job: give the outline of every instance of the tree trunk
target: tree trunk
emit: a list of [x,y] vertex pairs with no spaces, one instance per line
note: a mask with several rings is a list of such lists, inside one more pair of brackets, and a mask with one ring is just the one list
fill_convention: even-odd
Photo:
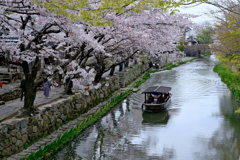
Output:
[[110,72],[110,74],[108,75],[113,76],[115,70],[115,66],[112,66]]
[[95,59],[97,59],[98,69],[94,79],[94,82],[99,83],[101,79],[105,69],[104,58],[102,57],[98,58]]
[[73,94],[72,90],[73,84],[72,80],[69,78],[67,78],[65,84],[64,89],[66,94],[71,95],[69,94]]
[[25,109],[30,113],[34,112],[36,109],[34,107],[34,102],[36,97],[37,89],[37,88],[34,82],[34,76],[33,78],[30,74],[30,76],[27,76],[26,79],[26,89],[24,101],[24,109]]
[[28,62],[24,61],[22,64],[23,69],[26,79],[26,90],[24,100],[24,109],[26,109],[28,113],[35,113],[33,112],[37,109],[35,108],[34,107],[34,103],[36,96],[38,84],[37,85],[37,80],[38,72],[40,72],[40,62],[38,57],[37,57],[34,62],[30,73]]
[[95,74],[94,82],[99,83],[102,77],[103,73],[99,71],[98,71],[96,75]]
[[124,63],[124,68],[130,67],[129,66],[129,60],[126,60]]

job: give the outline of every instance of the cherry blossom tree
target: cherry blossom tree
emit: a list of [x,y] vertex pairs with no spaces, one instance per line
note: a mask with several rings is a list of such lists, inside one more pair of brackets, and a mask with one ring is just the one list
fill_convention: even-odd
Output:
[[[20,38],[17,44],[6,44],[2,43],[1,50],[15,50],[19,48],[21,55],[21,62],[17,64],[22,67],[26,78],[27,88],[24,103],[24,108],[29,112],[35,111],[34,105],[37,89],[42,84],[43,78],[58,72],[65,73],[65,76],[69,79],[66,85],[66,92],[71,94],[70,85],[72,80],[81,90],[87,82],[90,87],[99,87],[102,75],[111,69],[113,71],[116,66],[127,60],[131,57],[141,52],[147,53],[152,56],[158,56],[161,52],[176,49],[172,44],[172,40],[177,40],[181,35],[181,28],[185,25],[191,25],[188,19],[189,15],[171,15],[167,12],[162,13],[158,10],[152,9],[144,10],[140,13],[124,12],[117,14],[110,12],[105,13],[104,21],[111,22],[112,26],[91,26],[80,20],[75,14],[79,12],[76,6],[72,6],[71,15],[76,17],[75,21],[69,20],[69,10],[66,12],[55,12],[47,4],[51,5],[51,3],[45,3],[48,9],[41,5],[36,5],[36,0],[14,0],[10,1],[4,1],[0,2],[0,11],[1,27],[10,29],[10,34],[5,36],[16,36]],[[87,64],[88,60],[94,57],[99,67],[96,72],[93,66]],[[52,64],[44,62],[50,59],[52,60]],[[94,86],[92,82],[97,82],[98,84]],[[37,2],[46,2],[39,0]],[[51,45],[53,42],[54,46]]]
[[[34,7],[39,9],[41,12],[40,8],[29,1],[21,1],[18,0],[14,1],[3,1],[0,3],[1,7],[1,16],[0,14],[2,28],[7,28],[11,30],[9,36],[15,35],[15,36],[19,37],[19,42],[14,45],[1,45],[3,51],[7,49],[7,48],[11,50],[15,50],[19,48],[21,52],[21,63],[17,64],[22,66],[24,74],[25,74],[27,83],[27,89],[25,95],[24,104],[24,108],[29,110],[29,111],[33,110],[33,103],[36,96],[37,88],[39,85],[40,81],[38,81],[41,74],[39,74],[41,69],[41,54],[40,48],[45,44],[44,40],[49,33],[58,33],[60,32],[59,28],[53,29],[53,27],[58,27],[57,23],[49,23],[44,23],[44,19],[41,19],[40,14]],[[36,26],[35,21],[36,19],[42,22],[43,26]]]
[[[98,44],[95,39],[85,33],[83,25],[81,25],[74,23],[63,16],[56,15],[44,9],[44,7],[40,7],[27,0],[12,0],[14,1],[0,3],[1,7],[1,13],[0,17],[2,22],[1,26],[5,28],[9,28],[11,31],[8,37],[14,35],[19,37],[19,42],[17,44],[3,44],[1,47],[2,50],[10,49],[11,50],[15,50],[19,48],[21,55],[20,60],[22,61],[16,65],[21,65],[26,78],[27,88],[24,101],[24,108],[30,112],[35,110],[33,106],[36,95],[37,89],[42,83],[44,78],[48,75],[53,73],[53,71],[58,70],[67,71],[66,74],[73,76],[77,72],[85,78],[89,78],[88,73],[90,76],[94,70],[86,70],[85,68],[81,68],[81,63],[86,56],[83,54],[87,53],[85,50],[97,52],[104,52],[104,47]],[[55,65],[47,65],[43,61],[50,58],[53,58]],[[55,48],[49,46],[49,42],[53,42],[58,46]],[[71,49],[66,55],[66,49]]]

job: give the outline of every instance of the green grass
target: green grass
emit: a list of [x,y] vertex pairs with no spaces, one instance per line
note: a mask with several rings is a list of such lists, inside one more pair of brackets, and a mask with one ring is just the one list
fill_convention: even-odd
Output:
[[210,52],[206,52],[202,55],[200,56],[203,57],[208,56],[213,54]]
[[147,71],[147,73],[145,73],[142,79],[136,82],[134,86],[132,87],[137,88],[148,79],[150,78],[150,71]]
[[55,152],[62,147],[67,143],[72,140],[78,135],[87,127],[94,123],[95,122],[109,111],[112,107],[118,103],[132,92],[132,90],[131,89],[122,93],[116,97],[111,99],[108,103],[103,106],[102,106],[100,111],[91,115],[83,121],[78,124],[76,128],[74,128],[69,131],[65,133],[61,136],[55,141],[36,152],[31,154],[30,155],[26,157],[21,159],[22,160],[35,160],[42,159],[49,156],[53,153]]
[[176,64],[174,64],[168,65],[163,67],[164,70],[171,70],[171,69],[179,66],[183,64],[186,64],[187,62],[191,62],[195,60],[195,58],[187,61],[181,62],[180,62]]
[[215,66],[213,70],[217,73],[218,73],[221,78],[221,79],[228,87],[234,95],[238,101],[239,99],[240,101],[240,77],[237,75],[236,75],[233,73],[227,68],[220,64],[220,65]]

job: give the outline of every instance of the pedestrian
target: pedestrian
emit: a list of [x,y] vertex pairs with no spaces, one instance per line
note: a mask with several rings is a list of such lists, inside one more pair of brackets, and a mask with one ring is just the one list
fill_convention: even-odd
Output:
[[149,68],[152,68],[153,66],[153,64],[151,60],[149,63]]
[[20,99],[22,102],[23,97],[25,97],[26,87],[26,81],[25,76],[21,81],[20,85],[21,91],[21,95]]
[[18,63],[19,58],[16,53],[16,52],[15,50],[12,56],[12,62]]
[[121,72],[123,68],[123,63],[120,63],[119,66],[119,72]]
[[51,82],[46,78],[44,79],[43,88],[45,97],[49,97],[49,93],[51,89]]
[[95,67],[95,71],[98,72],[99,70],[99,66],[96,62]]
[[58,75],[59,81],[59,86],[60,88],[62,84],[63,72],[61,71],[59,71]]
[[2,88],[3,84],[3,82],[0,82],[0,88]]

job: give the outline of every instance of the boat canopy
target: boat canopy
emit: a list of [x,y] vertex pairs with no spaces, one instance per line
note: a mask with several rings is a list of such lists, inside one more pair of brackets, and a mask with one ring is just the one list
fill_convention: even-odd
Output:
[[161,86],[152,86],[148,88],[143,92],[141,93],[169,93],[169,92],[171,89],[171,87]]

